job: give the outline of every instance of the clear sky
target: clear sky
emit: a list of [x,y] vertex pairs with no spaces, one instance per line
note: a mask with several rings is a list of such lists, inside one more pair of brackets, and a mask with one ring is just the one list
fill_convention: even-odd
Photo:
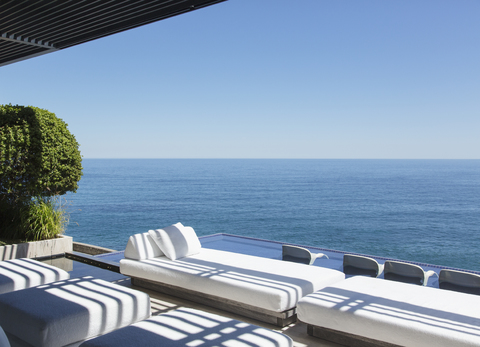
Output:
[[0,104],[32,105],[47,109],[65,121],[80,144],[84,158],[439,158],[480,159],[480,1],[476,0],[329,0],[231,0],[206,8],[43,56],[0,67]]

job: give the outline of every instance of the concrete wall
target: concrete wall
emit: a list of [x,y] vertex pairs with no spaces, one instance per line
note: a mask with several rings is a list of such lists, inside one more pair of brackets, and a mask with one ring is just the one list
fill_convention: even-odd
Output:
[[48,240],[36,241],[24,243],[2,246],[0,246],[0,261],[19,258],[35,258],[62,255],[66,252],[73,252],[73,241],[72,237],[66,236],[60,236],[59,238]]

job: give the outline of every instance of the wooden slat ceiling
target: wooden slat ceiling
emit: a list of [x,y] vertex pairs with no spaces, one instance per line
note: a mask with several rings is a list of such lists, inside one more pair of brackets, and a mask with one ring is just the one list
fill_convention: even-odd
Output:
[[36,0],[11,0],[9,1],[0,1],[0,66],[5,65],[36,56],[69,47],[116,33],[160,20],[221,2],[226,0]]

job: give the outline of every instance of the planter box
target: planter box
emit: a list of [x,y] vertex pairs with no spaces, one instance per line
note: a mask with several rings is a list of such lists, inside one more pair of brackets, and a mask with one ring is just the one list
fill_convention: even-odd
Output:
[[2,246],[0,246],[0,261],[19,258],[34,258],[49,257],[66,254],[64,252],[72,252],[73,248],[73,242],[72,237],[66,236],[61,236],[55,239],[45,240]]

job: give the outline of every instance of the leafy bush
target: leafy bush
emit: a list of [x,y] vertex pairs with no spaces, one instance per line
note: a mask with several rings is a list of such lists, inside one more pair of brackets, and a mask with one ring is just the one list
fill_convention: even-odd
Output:
[[78,143],[74,137],[67,128],[67,124],[50,112],[39,108],[22,106],[0,105],[0,236],[5,238],[35,240],[51,238],[63,232],[68,220],[65,211],[59,203],[57,197],[68,192],[76,192],[82,173],[81,156]]
[[0,237],[4,240],[16,240],[25,241],[25,232],[22,226],[22,215],[25,208],[29,204],[24,204],[20,203],[16,204],[12,204],[4,200],[0,199]]
[[69,191],[75,192],[82,174],[81,157],[78,143],[74,137],[67,128],[67,124],[53,114],[40,108],[8,105],[0,105],[0,197],[14,203],[20,200],[27,201],[34,197],[44,197],[62,195]]

